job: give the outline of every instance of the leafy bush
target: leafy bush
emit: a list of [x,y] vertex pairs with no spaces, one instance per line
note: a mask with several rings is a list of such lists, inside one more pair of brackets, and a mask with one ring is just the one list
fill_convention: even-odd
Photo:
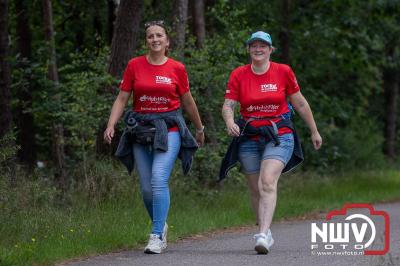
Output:
[[2,174],[6,168],[10,168],[6,164],[7,162],[15,156],[17,151],[20,148],[16,145],[15,144],[15,140],[16,140],[14,131],[11,131],[7,133],[1,138],[0,139],[0,168]]
[[[41,79],[41,84],[45,89],[35,95],[37,98],[32,109],[36,124],[39,129],[38,136],[39,151],[43,151],[45,159],[51,156],[49,152],[48,146],[51,141],[51,132],[52,124],[56,121],[63,124],[64,128],[64,135],[67,157],[69,164],[73,164],[78,161],[85,161],[88,155],[95,152],[95,145],[98,128],[104,118],[109,112],[112,101],[110,93],[104,93],[106,87],[110,86],[113,81],[112,77],[106,73],[107,59],[108,49],[92,52],[87,51],[70,55],[71,63],[65,65],[59,69],[61,79],[60,84],[57,88],[45,79]],[[39,72],[45,70],[35,69]]]

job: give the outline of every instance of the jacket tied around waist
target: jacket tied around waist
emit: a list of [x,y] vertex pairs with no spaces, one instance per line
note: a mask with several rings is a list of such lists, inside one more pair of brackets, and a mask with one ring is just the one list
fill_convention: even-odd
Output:
[[182,115],[181,108],[173,111],[161,113],[150,113],[144,114],[135,112],[131,110],[126,113],[124,119],[126,126],[120,139],[115,155],[126,167],[130,175],[133,170],[135,160],[133,150],[133,145],[138,143],[135,138],[142,133],[140,131],[140,126],[135,126],[142,124],[149,125],[155,129],[153,140],[151,142],[153,149],[165,152],[168,150],[168,128],[172,126],[177,126],[181,139],[181,145],[178,157],[182,163],[182,170],[185,175],[190,171],[194,154],[198,148],[197,142],[189,130]]
[[276,145],[279,145],[278,132],[278,128],[286,127],[291,129],[294,137],[294,149],[291,158],[281,173],[285,173],[293,169],[301,163],[304,159],[300,141],[292,121],[289,117],[282,116],[282,119],[275,123],[271,121],[271,125],[258,127],[250,126],[250,122],[260,118],[253,119],[251,118],[247,120],[240,118],[236,121],[240,128],[241,134],[237,137],[233,137],[225,155],[222,160],[219,175],[219,181],[221,181],[227,177],[229,170],[233,168],[238,162],[238,158],[239,144],[243,141],[248,139],[253,136],[259,136],[260,145],[265,145],[271,141]]

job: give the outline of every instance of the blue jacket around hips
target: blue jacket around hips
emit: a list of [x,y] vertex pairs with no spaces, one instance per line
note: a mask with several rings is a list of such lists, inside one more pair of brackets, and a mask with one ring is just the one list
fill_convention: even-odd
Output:
[[239,144],[250,136],[259,135],[260,137],[260,145],[264,145],[271,141],[276,145],[280,145],[278,138],[277,129],[281,127],[287,127],[291,129],[293,133],[294,139],[294,150],[292,155],[289,161],[286,165],[282,172],[283,173],[287,172],[291,170],[301,163],[304,159],[300,141],[295,129],[293,123],[290,118],[285,118],[285,117],[276,123],[274,123],[270,126],[254,127],[249,124],[249,121],[245,121],[244,119],[240,118],[237,122],[240,128],[241,135],[237,137],[233,137],[225,155],[222,160],[219,175],[219,181],[221,181],[227,177],[229,170],[233,168],[238,162],[238,156]]
[[126,125],[127,125],[120,139],[115,155],[126,167],[130,175],[134,167],[135,160],[133,152],[133,146],[135,143],[135,127],[130,127],[128,122],[135,120],[140,123],[144,123],[152,125],[156,128],[153,143],[153,148],[160,151],[168,151],[168,125],[177,125],[178,127],[181,138],[181,145],[178,157],[182,163],[182,170],[185,175],[190,171],[194,154],[198,148],[197,142],[189,130],[182,115],[181,108],[173,111],[161,113],[150,113],[144,114],[135,112],[131,110],[126,113],[124,119]]

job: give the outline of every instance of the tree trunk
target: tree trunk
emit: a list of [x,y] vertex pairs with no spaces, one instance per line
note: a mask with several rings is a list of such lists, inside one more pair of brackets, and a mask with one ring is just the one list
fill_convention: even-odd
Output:
[[[11,81],[11,76],[9,48],[8,21],[8,0],[0,0],[0,139],[5,138],[6,141],[1,148],[9,149],[9,148],[13,149],[15,145],[13,136],[9,137],[8,133],[12,134],[12,115],[10,101],[11,103],[11,95],[10,91]],[[10,176],[10,186],[13,187],[16,185],[16,171],[15,158],[12,157],[5,162],[3,161],[8,167]]]
[[[51,0],[42,0],[43,15],[44,25],[44,35],[48,45],[48,79],[52,81],[55,88],[55,93],[54,98],[56,103],[60,104],[60,95],[58,91],[59,81],[56,59],[54,32],[52,7]],[[53,121],[52,136],[53,146],[52,144],[53,159],[58,171],[57,175],[58,182],[60,187],[64,192],[67,188],[67,179],[65,158],[64,145],[64,129],[62,123],[59,121]]]
[[116,19],[115,11],[116,13],[116,6],[114,2],[114,0],[109,0],[107,1],[108,3],[108,44],[111,45],[113,37],[114,28],[114,24]]
[[281,30],[279,34],[280,44],[282,53],[281,54],[281,62],[287,64],[289,64],[290,60],[289,47],[290,49],[290,35],[289,37],[290,29],[290,7],[291,1],[289,0],[282,0],[281,3],[281,16],[282,22]]
[[174,36],[173,43],[173,50],[174,48],[177,52],[178,60],[183,61],[184,59],[184,53],[186,26],[187,17],[188,5],[188,0],[176,0],[176,18],[173,24],[174,31],[176,35]]
[[[34,90],[31,80],[32,80],[31,75],[28,71],[24,71],[24,79],[26,86],[23,85],[18,88],[18,93],[19,104],[17,108],[16,122],[18,129],[17,143],[22,147],[18,152],[19,160],[23,163],[30,167],[32,169],[36,161],[36,149],[35,132],[33,114],[29,111],[32,106],[32,93]],[[29,21],[28,12],[26,4],[26,0],[16,0],[15,5],[17,17],[17,48],[20,55],[21,59],[18,65],[19,68],[25,70],[30,68],[31,52],[31,33],[29,25]]]
[[11,76],[10,72],[9,51],[8,21],[8,0],[0,0],[0,126],[0,138],[5,137],[3,136],[11,130],[12,120],[12,115],[10,107],[10,98],[11,100],[10,92]]
[[[93,20],[93,27],[95,35],[95,39],[96,38],[100,37],[101,40],[103,40],[103,26],[101,18],[102,14],[103,3],[96,3],[94,0],[93,3],[93,14],[92,12]],[[101,42],[98,42],[96,39],[96,45],[99,49],[101,46]]]
[[399,80],[397,76],[399,70],[393,69],[386,69],[383,75],[386,106],[385,115],[386,115],[385,122],[385,133],[384,152],[388,158],[394,160],[396,157],[396,142],[397,128],[396,130],[398,108],[399,94]]
[[134,55],[137,44],[137,40],[141,15],[143,7],[143,0],[121,0],[120,4],[118,8],[111,49],[110,61],[108,71],[112,76],[118,79],[121,79],[124,70],[128,62]]
[[194,34],[196,37],[196,47],[199,48],[199,49],[203,47],[205,39],[206,32],[205,27],[205,20],[204,13],[205,5],[204,0],[194,0],[193,7],[194,28]]
[[[115,21],[114,33],[111,48],[111,53],[108,71],[113,77],[119,80],[122,78],[123,72],[128,62],[134,55],[137,44],[137,39],[139,31],[139,25],[143,8],[143,0],[121,0],[118,8],[116,22]],[[103,133],[106,127],[106,122],[103,122],[99,127],[96,140],[96,150],[98,154],[111,154],[115,151],[119,132],[116,132],[116,136],[115,136],[111,146],[105,143],[103,139]],[[105,88],[105,92],[115,94],[115,89],[111,86]]]

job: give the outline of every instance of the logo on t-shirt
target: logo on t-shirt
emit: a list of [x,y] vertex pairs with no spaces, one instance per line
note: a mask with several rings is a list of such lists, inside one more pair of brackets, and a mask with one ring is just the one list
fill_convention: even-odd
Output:
[[165,97],[161,97],[151,96],[144,95],[139,98],[139,100],[142,102],[149,101],[153,104],[165,104],[169,102],[171,100]]
[[251,105],[245,109],[249,112],[259,111],[262,112],[274,112],[281,106],[279,105],[273,104],[270,104],[266,105],[257,105],[255,106]]
[[261,87],[261,92],[276,92],[278,89],[276,84],[262,84]]
[[160,76],[155,76],[156,80],[154,81],[158,84],[171,84],[172,82],[171,78]]

